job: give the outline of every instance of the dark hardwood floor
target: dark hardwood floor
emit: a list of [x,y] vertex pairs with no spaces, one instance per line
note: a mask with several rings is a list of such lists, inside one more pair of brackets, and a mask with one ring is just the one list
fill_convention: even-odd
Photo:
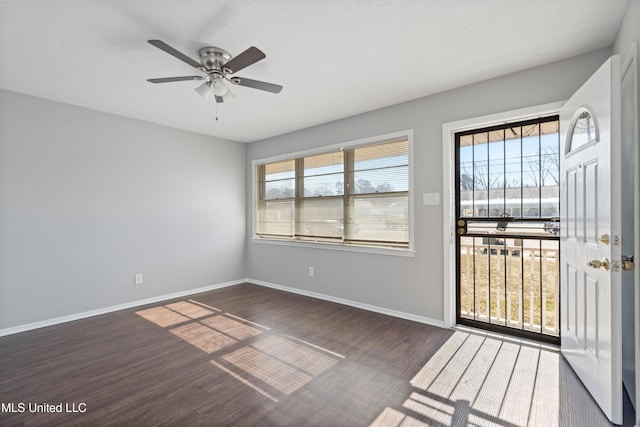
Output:
[[[597,426],[609,424],[563,358],[556,352],[542,348],[516,344],[459,331],[447,330],[249,284],[243,284],[148,306],[140,307],[0,338],[0,425],[180,426],[255,425],[326,426],[475,425],[522,426],[528,425]],[[34,404],[48,404],[64,412],[44,412]]]

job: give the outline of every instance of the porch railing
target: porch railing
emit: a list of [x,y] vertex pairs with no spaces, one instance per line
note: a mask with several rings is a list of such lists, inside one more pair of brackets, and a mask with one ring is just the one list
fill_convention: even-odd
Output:
[[559,241],[526,239],[518,245],[496,244],[485,244],[487,239],[469,237],[460,243],[460,316],[467,319],[555,336],[559,336]]

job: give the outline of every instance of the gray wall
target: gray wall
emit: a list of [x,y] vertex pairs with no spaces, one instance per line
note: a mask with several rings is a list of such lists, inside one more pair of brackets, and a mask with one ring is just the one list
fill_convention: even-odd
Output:
[[621,55],[623,60],[633,41],[640,40],[640,0],[630,0],[619,29],[613,46],[613,54],[617,54]]
[[[263,244],[247,241],[247,277],[280,285],[346,299],[437,320],[443,320],[443,225],[442,206],[422,206],[422,193],[438,192],[442,194],[442,123],[449,122],[553,102],[566,99],[610,56],[610,48],[588,54],[430,96],[390,107],[251,144],[247,148],[247,229],[251,230],[252,213],[251,164],[252,160],[408,129],[414,129],[414,165],[415,243],[416,257],[410,258],[310,248],[296,248]],[[307,277],[307,267],[315,266],[315,277]]]
[[[244,278],[245,207],[245,145],[5,91],[0,91],[0,329],[11,327]],[[144,273],[144,285],[133,286],[134,273]]]

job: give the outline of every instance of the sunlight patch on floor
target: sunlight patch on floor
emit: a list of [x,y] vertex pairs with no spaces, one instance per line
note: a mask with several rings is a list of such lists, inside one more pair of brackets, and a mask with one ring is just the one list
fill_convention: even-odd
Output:
[[278,399],[265,391],[259,387],[247,380],[246,380],[241,376],[232,371],[214,360],[210,362],[219,369],[223,371],[233,377],[237,380],[251,388],[264,396],[275,402],[278,402]]
[[336,364],[336,359],[310,348],[290,341],[278,336],[269,336],[251,345],[253,347],[292,366],[313,376],[319,375]]
[[243,347],[227,355],[221,357],[222,360],[229,363],[255,378],[265,383],[284,394],[290,394],[306,384],[312,379],[312,376],[304,373],[292,366],[276,359],[271,356],[251,347]]
[[428,427],[429,424],[420,421],[402,412],[396,410],[392,408],[386,407],[370,426],[371,427],[380,427],[399,426],[403,427],[407,426],[418,427]]
[[164,327],[172,326],[178,324],[186,322],[191,320],[191,319],[165,307],[155,307],[153,308],[147,309],[135,312],[140,316],[154,323],[159,326]]
[[[267,327],[193,300],[170,303],[166,305],[138,311],[137,315],[164,328],[169,328],[169,332],[213,357],[211,364],[250,388],[273,401],[278,401],[278,397],[290,395],[338,363],[344,356],[295,337],[275,334]],[[261,334],[268,334],[261,339]]]
[[201,306],[184,301],[168,304],[165,307],[175,311],[183,315],[192,319],[195,319],[207,316],[216,312],[213,310],[207,309]]
[[385,408],[372,426],[436,425],[505,426],[511,427],[533,425],[560,425],[560,356],[557,352],[473,334],[457,331],[419,371],[410,382],[414,389],[399,408]]
[[264,330],[229,318],[225,316],[214,316],[201,321],[202,324],[225,334],[238,340],[244,340],[261,334]]
[[170,332],[179,337],[203,351],[207,353],[212,353],[221,350],[238,342],[234,339],[226,335],[213,330],[210,328],[199,323],[191,323],[171,329]]

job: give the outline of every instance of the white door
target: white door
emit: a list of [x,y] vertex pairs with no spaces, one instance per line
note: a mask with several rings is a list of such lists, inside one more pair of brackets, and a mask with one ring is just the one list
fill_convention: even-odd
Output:
[[561,257],[561,348],[563,354],[609,419],[616,424],[622,423],[621,278],[620,268],[621,252],[620,137],[620,93],[619,58],[615,56],[609,59],[571,98],[562,108],[560,116],[561,146]]
[[[622,254],[629,256],[640,253],[640,241],[633,233],[640,231],[640,203],[638,179],[638,157],[639,153],[637,132],[639,115],[637,105],[638,101],[637,78],[637,43],[634,42],[621,67],[621,164],[622,222],[623,239],[622,246]],[[640,395],[637,391],[640,382],[635,379],[640,373],[640,317],[635,317],[640,315],[640,269],[634,268],[633,270],[623,271],[621,279],[622,295],[622,371],[623,383],[632,403],[636,409],[636,425],[640,427],[640,406],[638,402]]]

